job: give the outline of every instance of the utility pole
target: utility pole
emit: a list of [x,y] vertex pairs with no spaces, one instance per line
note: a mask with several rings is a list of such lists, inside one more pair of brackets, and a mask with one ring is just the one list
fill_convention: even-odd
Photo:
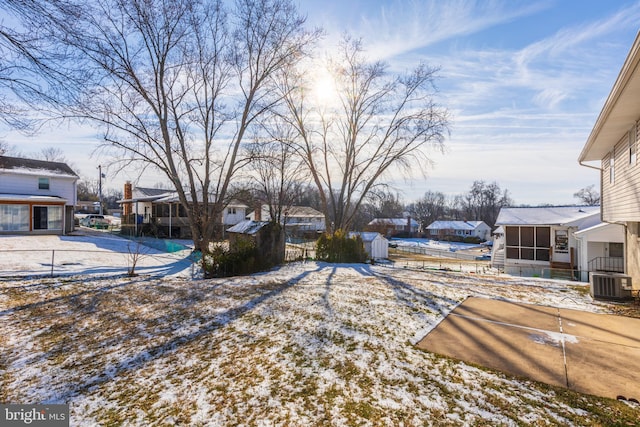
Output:
[[102,189],[102,180],[103,176],[101,168],[101,165],[98,166],[99,172],[99,214],[102,215],[103,213],[103,208]]

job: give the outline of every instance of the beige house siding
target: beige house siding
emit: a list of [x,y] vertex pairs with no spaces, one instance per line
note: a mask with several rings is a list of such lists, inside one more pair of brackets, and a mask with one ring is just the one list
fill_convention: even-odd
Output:
[[[638,159],[639,126],[635,126],[629,132],[625,134],[615,146],[614,150],[604,157],[602,163],[602,174],[601,178],[602,186],[602,220],[609,222],[640,221],[640,163]],[[610,183],[610,160],[614,153],[614,182]],[[630,163],[630,137],[635,149],[635,160]]]
[[632,285],[634,289],[640,289],[640,223],[636,222],[629,222],[626,224],[625,261],[625,270],[626,274],[632,277]]

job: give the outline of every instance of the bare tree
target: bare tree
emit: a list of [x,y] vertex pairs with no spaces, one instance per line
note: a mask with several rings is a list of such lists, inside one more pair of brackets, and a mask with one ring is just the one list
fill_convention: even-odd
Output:
[[306,169],[292,147],[286,141],[291,140],[292,136],[287,134],[291,132],[291,128],[283,125],[275,116],[271,121],[263,124],[264,134],[270,135],[268,142],[257,141],[249,146],[249,157],[253,159],[250,169],[253,173],[252,180],[257,191],[257,199],[268,204],[270,218],[277,223],[282,223],[283,216],[289,208],[293,206],[307,175]]
[[466,220],[483,221],[493,228],[501,208],[514,204],[509,195],[508,189],[502,190],[497,182],[489,183],[481,180],[473,181],[470,191],[458,200],[461,213],[462,219]]
[[450,205],[444,193],[440,192],[426,191],[423,197],[409,207],[409,211],[414,219],[415,219],[421,223],[423,229],[426,229],[432,222],[439,220],[445,220],[450,219]]
[[58,110],[60,106],[74,103],[77,90],[84,82],[85,78],[83,71],[70,72],[67,66],[74,63],[65,61],[68,57],[64,47],[57,43],[51,32],[57,25],[43,25],[44,20],[50,23],[56,19],[56,11],[65,9],[72,13],[72,4],[66,0],[50,0],[46,2],[19,0],[3,0],[0,4],[0,12],[5,19],[0,24],[0,88],[3,92],[0,96],[0,120],[17,130],[33,132],[38,121],[32,113],[35,109],[45,114],[40,119],[47,117],[46,111],[53,107]]
[[310,105],[309,88],[289,75],[283,81],[282,86],[287,97],[288,112],[282,115],[298,133],[292,143],[298,154],[302,157],[319,192],[328,230],[350,230],[358,209],[373,189],[391,174],[411,169],[424,171],[429,162],[428,146],[440,147],[448,128],[448,113],[434,102],[435,69],[420,65],[407,75],[390,76],[383,62],[367,62],[360,41],[345,38],[341,45],[339,58],[328,63],[335,82],[338,105],[319,110]]
[[152,166],[164,173],[175,188],[188,216],[194,243],[199,250],[208,251],[209,244],[220,230],[222,213],[228,201],[228,192],[233,176],[251,160],[242,156],[241,146],[255,121],[279,101],[271,80],[272,76],[301,58],[307,45],[317,37],[317,33],[305,31],[303,19],[289,0],[236,0],[234,10],[227,11],[223,0],[98,0],[87,2],[70,2],[76,7],[52,8],[42,15],[45,22],[56,28],[58,41],[73,52],[78,69],[82,69],[87,78],[83,101],[70,114],[77,119],[93,121],[103,127],[105,145],[126,165],[140,163],[140,171]]
[[46,147],[42,149],[34,157],[47,161],[54,162],[58,162],[67,163],[68,161],[64,153],[61,149],[54,147]]
[[4,141],[0,141],[0,156],[2,156],[10,154],[12,150],[12,147],[8,146],[10,145]]
[[599,192],[595,189],[594,183],[580,190],[572,195],[586,205],[593,206],[600,204],[600,196]]

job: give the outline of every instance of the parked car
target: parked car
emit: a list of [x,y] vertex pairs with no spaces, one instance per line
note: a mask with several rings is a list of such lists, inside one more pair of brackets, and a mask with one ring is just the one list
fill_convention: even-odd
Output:
[[80,220],[80,225],[87,227],[102,228],[107,228],[109,225],[109,221],[102,215],[94,214],[90,214]]
[[475,260],[491,260],[491,254],[488,253],[478,256],[475,257]]

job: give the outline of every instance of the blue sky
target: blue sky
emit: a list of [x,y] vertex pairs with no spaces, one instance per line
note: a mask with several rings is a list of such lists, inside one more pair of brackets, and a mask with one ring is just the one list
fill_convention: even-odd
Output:
[[418,173],[413,179],[394,182],[406,201],[417,198],[429,189],[454,195],[468,191],[474,179],[495,181],[508,190],[517,204],[567,204],[577,202],[572,193],[590,184],[599,184],[598,171],[578,165],[577,159],[640,27],[640,2],[636,1],[475,1],[457,0],[363,1],[338,2],[301,1],[301,8],[308,13],[309,21],[324,26],[330,39],[346,29],[361,37],[368,47],[370,55],[387,61],[392,69],[401,71],[421,61],[440,67],[440,101],[452,111],[451,137],[447,140],[445,155],[432,155],[435,163],[426,180]]
[[[599,172],[579,165],[577,159],[640,27],[640,1],[564,0],[535,1],[499,0],[416,0],[412,1],[356,0],[301,0],[298,5],[310,24],[324,27],[326,32],[322,47],[329,53],[344,31],[362,38],[370,58],[386,60],[391,71],[406,71],[422,61],[439,68],[439,101],[452,112],[451,136],[447,139],[444,154],[433,153],[434,164],[426,178],[420,173],[392,183],[405,201],[415,200],[429,190],[455,195],[467,192],[474,180],[496,181],[503,189],[508,189],[516,204],[568,204],[576,202],[573,193],[590,184],[599,184]],[[0,137],[27,153],[52,145],[61,148],[83,176],[97,177],[96,165],[107,162],[91,152],[99,142],[91,129],[67,125],[63,128],[48,128],[32,138],[6,131]],[[106,186],[120,188],[125,180],[138,178],[136,171],[108,171]],[[138,180],[140,186],[151,186],[160,180],[156,176]]]

